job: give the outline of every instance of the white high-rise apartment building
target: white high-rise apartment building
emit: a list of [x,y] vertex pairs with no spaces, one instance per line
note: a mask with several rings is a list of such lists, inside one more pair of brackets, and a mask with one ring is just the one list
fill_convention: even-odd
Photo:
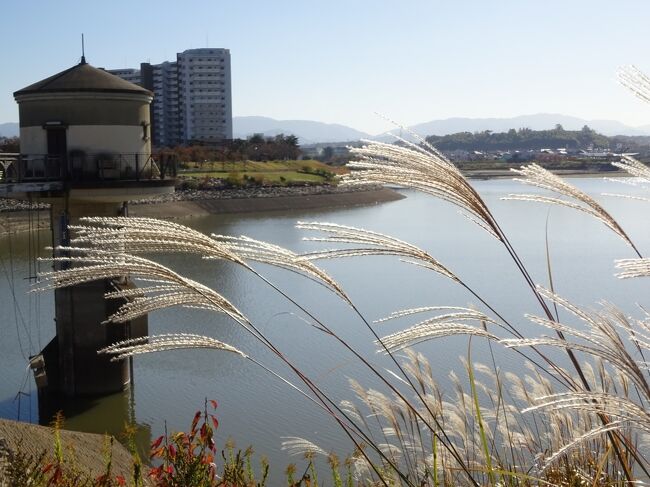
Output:
[[140,70],[130,69],[108,70],[113,74],[140,85],[154,93],[154,98],[151,108],[152,137],[154,145],[159,147],[183,144],[219,142],[225,139],[232,139],[232,106],[230,53],[228,49],[214,48],[200,48],[187,50],[177,54],[176,62],[165,62],[154,65],[142,62]]
[[184,141],[208,141],[232,138],[232,113],[230,56],[229,49],[193,49],[177,54],[179,104],[182,135]]

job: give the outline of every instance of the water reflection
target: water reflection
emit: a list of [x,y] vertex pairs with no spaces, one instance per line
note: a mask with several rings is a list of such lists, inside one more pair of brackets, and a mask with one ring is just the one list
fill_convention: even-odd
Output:
[[127,427],[133,428],[133,440],[140,454],[148,457],[148,449],[152,439],[152,429],[150,424],[136,421],[136,410],[134,389],[130,387],[123,392],[99,398],[87,397],[67,398],[63,395],[47,394],[40,394],[38,404],[38,420],[41,425],[50,425],[59,411],[63,416],[65,429],[92,433],[112,435],[125,444]]

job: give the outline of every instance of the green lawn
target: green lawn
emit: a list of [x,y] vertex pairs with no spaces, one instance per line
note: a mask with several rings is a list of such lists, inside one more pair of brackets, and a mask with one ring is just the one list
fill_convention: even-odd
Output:
[[197,172],[218,172],[222,173],[241,172],[263,172],[268,173],[272,172],[295,171],[293,172],[304,171],[305,167],[312,171],[319,170],[324,170],[338,174],[343,174],[349,172],[341,167],[334,167],[315,160],[292,160],[290,161],[269,161],[265,162],[247,161],[221,162],[187,163],[189,167],[179,172],[188,174]]
[[199,179],[206,177],[226,179],[234,175],[241,179],[245,176],[252,177],[256,179],[271,182],[283,182],[282,177],[285,182],[314,182],[318,183],[322,182],[326,179],[319,175],[286,170],[280,171],[241,171],[243,172],[228,171],[224,172],[220,171],[205,171],[186,173],[184,175]]
[[221,162],[189,163],[189,168],[180,170],[179,174],[183,179],[200,180],[206,178],[215,178],[228,180],[233,184],[249,184],[252,182],[243,179],[254,178],[254,184],[320,184],[329,180],[321,174],[314,174],[318,171],[334,174],[344,174],[348,172],[344,167],[333,167],[315,160],[303,160],[301,161],[280,161],[258,162],[251,161]]

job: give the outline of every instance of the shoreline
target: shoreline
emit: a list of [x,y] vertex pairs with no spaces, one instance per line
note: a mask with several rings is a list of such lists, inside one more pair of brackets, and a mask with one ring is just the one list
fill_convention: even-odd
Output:
[[[205,216],[215,214],[226,214],[340,208],[371,205],[403,199],[405,196],[391,189],[380,187],[346,190],[334,187],[302,187],[298,188],[284,189],[273,188],[269,191],[262,188],[224,191],[205,190],[180,191],[159,197],[129,202],[129,215],[142,217],[174,219]],[[29,210],[26,204],[5,201],[0,208],[0,235],[20,233],[36,229],[49,229],[49,208],[45,207]]]
[[[335,186],[300,186],[296,187],[261,187],[223,190],[182,190],[148,199],[129,201],[129,215],[143,217],[172,219],[205,216],[215,214],[227,214],[338,208],[377,204],[406,198],[400,193],[387,187],[359,188],[342,188]],[[28,203],[20,201],[0,199],[0,235],[28,232],[37,228],[42,230],[49,229],[49,207],[45,205],[35,205],[31,211]],[[552,172],[563,177],[585,178],[610,177],[625,177],[630,175],[623,171],[596,171],[567,169]],[[516,177],[510,170],[505,169],[467,170],[462,173],[470,180],[506,179]]]
[[129,207],[130,215],[135,216],[157,218],[181,218],[203,216],[215,214],[229,214],[318,209],[337,208],[371,205],[403,199],[405,196],[391,189],[383,188],[364,191],[314,194],[310,195],[289,195],[269,197],[231,198],[212,198],[163,202],[158,202],[151,204],[137,204]]

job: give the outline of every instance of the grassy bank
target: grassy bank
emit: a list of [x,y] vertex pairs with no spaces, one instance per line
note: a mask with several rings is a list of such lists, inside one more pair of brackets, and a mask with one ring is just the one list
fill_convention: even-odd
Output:
[[179,176],[182,180],[181,185],[192,182],[199,185],[208,183],[212,180],[219,180],[228,187],[235,187],[248,185],[261,186],[266,185],[327,184],[335,184],[335,176],[344,174],[348,172],[345,168],[335,167],[313,160],[290,160],[288,161],[270,161],[266,162],[248,161],[190,163],[181,166]]

